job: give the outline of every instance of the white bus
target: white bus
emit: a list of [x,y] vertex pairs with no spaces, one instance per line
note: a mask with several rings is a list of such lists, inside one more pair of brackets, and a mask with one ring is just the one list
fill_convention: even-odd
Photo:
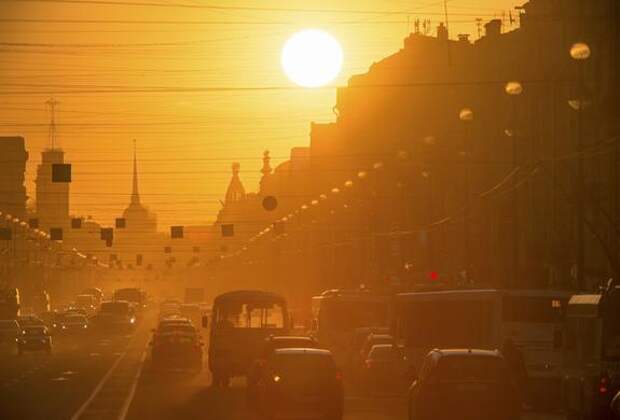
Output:
[[[532,402],[538,405],[553,402],[557,405],[561,399],[562,359],[562,331],[566,306],[571,294],[564,291],[540,290],[459,290],[401,293],[396,298],[395,334],[414,366],[419,367],[423,357],[433,348],[464,348],[501,349],[505,340],[511,339],[522,352],[529,378],[528,385]],[[540,396],[546,396],[544,401],[539,401]]]

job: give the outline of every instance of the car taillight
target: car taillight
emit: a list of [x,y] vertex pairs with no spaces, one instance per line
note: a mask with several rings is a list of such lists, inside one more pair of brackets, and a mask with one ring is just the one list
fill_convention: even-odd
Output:
[[603,375],[600,379],[599,384],[599,392],[602,394],[606,394],[609,390],[609,378],[607,375]]
[[343,378],[343,373],[341,371],[337,371],[335,375],[335,379],[339,382],[342,382]]
[[369,359],[368,358],[365,362],[366,369],[367,368],[372,368],[373,364],[373,361]]

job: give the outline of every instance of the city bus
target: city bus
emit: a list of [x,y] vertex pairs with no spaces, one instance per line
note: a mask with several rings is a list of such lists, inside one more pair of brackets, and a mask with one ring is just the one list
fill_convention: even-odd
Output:
[[331,350],[337,358],[348,354],[352,349],[350,348],[355,336],[356,332],[362,330],[370,332],[374,329],[379,330],[388,328],[390,323],[390,308],[391,296],[383,294],[378,294],[365,290],[329,290],[312,298],[312,332],[321,346]]
[[620,390],[620,316],[620,286],[610,286],[604,293],[587,295],[575,295],[569,301],[565,325],[564,356],[563,360],[565,373],[564,386],[565,409],[568,419],[583,419],[592,420],[613,418],[611,403],[614,397]]
[[535,405],[559,404],[561,400],[563,323],[570,292],[546,290],[455,290],[403,293],[396,296],[395,334],[398,341],[404,346],[408,359],[418,368],[424,356],[433,348],[464,348],[501,349],[506,340],[511,339],[522,352],[528,375],[528,399]]
[[[287,335],[290,328],[290,323],[286,299],[274,293],[255,290],[242,290],[225,293],[216,297],[212,307],[209,348],[209,368],[212,373],[214,386],[228,387],[230,378],[237,376],[245,376],[251,364],[258,355],[265,339],[271,335]],[[207,327],[209,322],[207,316],[203,316],[203,327]]]

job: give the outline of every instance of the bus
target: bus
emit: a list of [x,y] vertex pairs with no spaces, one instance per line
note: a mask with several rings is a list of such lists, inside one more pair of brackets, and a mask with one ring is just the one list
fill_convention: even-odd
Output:
[[583,419],[592,420],[612,418],[611,401],[620,390],[620,325],[618,321],[620,312],[620,286],[610,286],[604,293],[587,295],[575,295],[569,300],[565,327],[564,356],[563,360],[565,373],[564,384],[564,408],[569,419]]
[[[228,387],[230,378],[237,376],[245,376],[251,364],[258,355],[265,339],[271,335],[287,335],[290,328],[290,323],[286,299],[274,293],[256,290],[243,290],[225,293],[216,297],[213,304],[211,318],[209,349],[209,368],[212,373],[214,386]],[[208,318],[204,315],[202,324],[205,329],[208,325]]]
[[463,348],[500,349],[509,338],[522,352],[528,375],[528,398],[533,405],[560,405],[562,390],[562,358],[563,326],[567,304],[571,294],[565,291],[541,290],[487,290],[455,290],[403,293],[396,296],[395,335],[400,344],[404,346],[407,356],[413,365],[419,367],[424,356],[433,348]]
[[325,291],[320,295],[312,298],[312,332],[321,346],[331,350],[337,358],[348,355],[351,350],[351,346],[357,331],[362,330],[369,332],[375,330],[384,330],[388,328],[390,323],[391,296],[384,294],[378,294],[365,290],[341,290],[336,289]]

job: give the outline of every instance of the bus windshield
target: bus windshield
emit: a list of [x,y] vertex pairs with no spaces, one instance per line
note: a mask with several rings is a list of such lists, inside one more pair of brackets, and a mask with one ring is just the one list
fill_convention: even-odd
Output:
[[246,328],[259,329],[281,329],[285,327],[286,310],[282,304],[274,302],[248,302],[230,301],[221,303],[214,312],[216,328],[235,328],[242,329]]

